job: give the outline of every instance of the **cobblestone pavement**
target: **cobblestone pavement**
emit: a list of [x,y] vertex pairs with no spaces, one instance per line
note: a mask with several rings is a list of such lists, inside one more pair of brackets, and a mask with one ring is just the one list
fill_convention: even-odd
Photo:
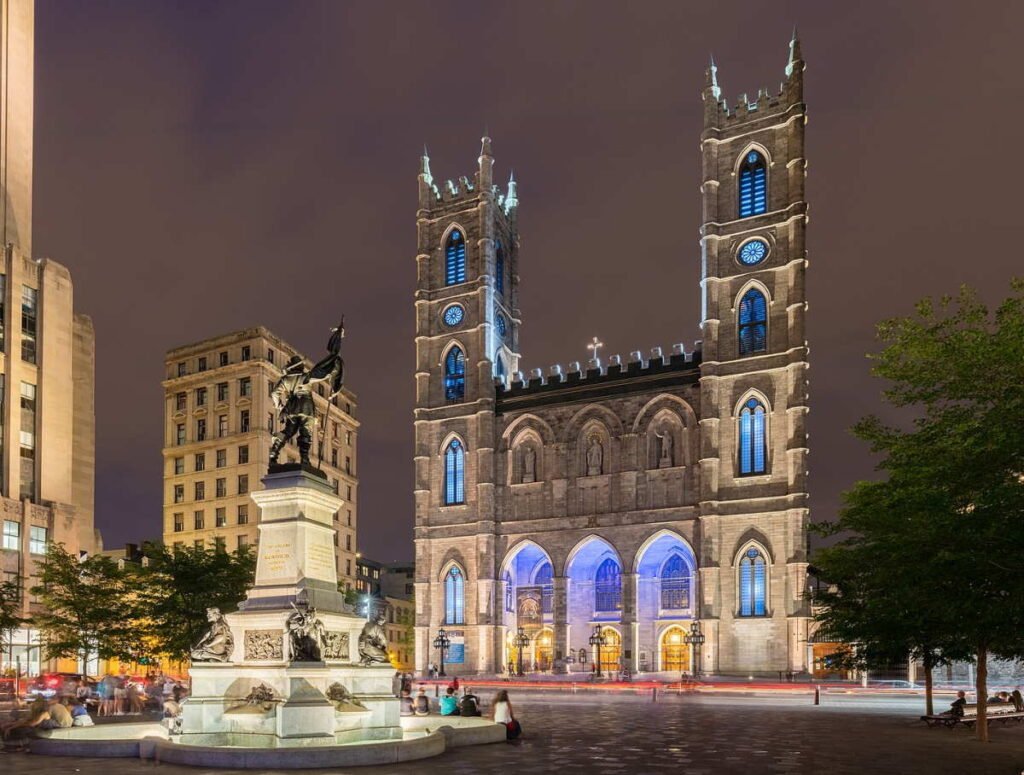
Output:
[[[1019,775],[1024,769],[1024,725],[993,726],[990,744],[977,743],[968,729],[928,729],[918,722],[920,700],[826,699],[819,708],[806,699],[767,697],[752,698],[664,697],[652,704],[649,697],[610,696],[512,696],[526,734],[523,741],[454,750],[434,759],[392,766],[329,770],[333,773],[432,775],[475,775],[479,773],[617,775],[672,772],[693,775],[732,773],[751,775],[782,773],[812,773],[816,775],[942,773],[981,775]],[[83,775],[124,775],[149,772],[153,775],[226,775],[237,771],[200,769],[127,760],[71,759],[12,754],[0,756],[0,772],[12,775],[79,773]]]

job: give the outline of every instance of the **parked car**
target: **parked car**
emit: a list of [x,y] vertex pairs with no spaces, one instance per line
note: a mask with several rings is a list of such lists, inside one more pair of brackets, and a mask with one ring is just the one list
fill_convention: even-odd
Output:
[[31,680],[26,687],[26,697],[31,698],[38,696],[50,697],[55,696],[75,696],[78,687],[84,683],[89,689],[88,697],[92,697],[95,693],[95,680],[81,674],[73,673],[45,673]]
[[916,684],[912,682],[904,680],[871,680],[868,685],[872,688],[905,689],[915,689],[924,688],[922,684]]

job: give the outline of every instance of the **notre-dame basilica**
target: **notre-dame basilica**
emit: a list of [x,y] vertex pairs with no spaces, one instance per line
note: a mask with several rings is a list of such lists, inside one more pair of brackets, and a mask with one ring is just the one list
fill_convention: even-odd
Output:
[[[489,138],[484,138],[475,176],[437,185],[424,155],[419,176],[416,324],[415,495],[417,668],[439,660],[433,641],[442,627],[450,640],[445,659],[457,673],[498,672],[522,658],[527,670],[581,671],[599,660],[602,671],[662,671],[744,675],[809,670],[809,603],[805,596],[808,511],[807,475],[808,345],[805,327],[806,227],[803,70],[799,41],[793,39],[780,92],[726,105],[711,64],[703,87],[701,270],[701,328],[697,344],[521,372],[519,278],[531,265],[519,249],[516,182],[496,186]],[[698,648],[687,643],[698,630],[705,640]]]

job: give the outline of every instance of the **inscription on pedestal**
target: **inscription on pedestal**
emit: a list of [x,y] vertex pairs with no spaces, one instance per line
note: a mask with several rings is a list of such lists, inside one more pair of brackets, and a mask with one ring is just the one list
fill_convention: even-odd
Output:
[[325,636],[324,659],[335,660],[350,661],[350,647],[349,632],[328,631]]
[[259,576],[264,579],[268,579],[287,577],[293,572],[294,562],[294,546],[291,540],[282,540],[274,536],[275,540],[262,540],[269,537],[265,532],[261,537],[259,561]]
[[280,630],[250,630],[245,632],[244,649],[244,659],[249,660],[283,660],[283,638]]

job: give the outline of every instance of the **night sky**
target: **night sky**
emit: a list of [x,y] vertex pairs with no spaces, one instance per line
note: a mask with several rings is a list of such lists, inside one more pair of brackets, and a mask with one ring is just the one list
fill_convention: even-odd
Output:
[[261,322],[310,355],[319,354],[340,311],[346,314],[348,384],[359,394],[360,550],[382,560],[412,558],[413,318],[416,176],[424,142],[436,180],[473,174],[484,127],[493,138],[496,178],[520,181],[522,368],[586,359],[585,344],[596,334],[606,343],[605,356],[699,338],[699,147],[704,69],[713,52],[723,93],[732,106],[743,92],[780,87],[793,23],[798,24],[806,62],[811,374],[811,518],[833,516],[840,491],[873,470],[865,448],[845,431],[861,415],[879,409],[880,384],[868,374],[876,320],[908,311],[914,299],[972,283],[991,301],[1004,296],[1013,272],[1024,274],[1019,241],[1024,105],[1019,43],[1024,3],[622,2],[162,2],[37,0],[34,248],[73,271],[77,309],[94,317],[97,337],[97,521],[108,547],[161,534],[162,356],[171,347]]

